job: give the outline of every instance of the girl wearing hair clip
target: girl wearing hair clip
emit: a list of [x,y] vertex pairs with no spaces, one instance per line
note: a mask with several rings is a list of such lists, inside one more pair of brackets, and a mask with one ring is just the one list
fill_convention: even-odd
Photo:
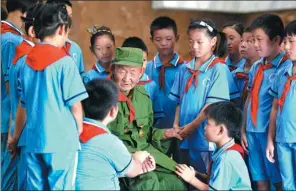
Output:
[[115,38],[111,31],[108,27],[104,26],[98,27],[96,24],[92,29],[88,29],[88,31],[91,35],[90,42],[91,44],[90,49],[92,53],[93,53],[97,60],[97,61],[93,67],[88,72],[83,75],[83,80],[85,84],[94,79],[101,78],[107,78],[110,73],[110,66],[112,62],[113,57],[115,48]]
[[20,105],[18,107],[14,134],[8,146],[11,153],[15,155],[16,149],[16,145],[20,137],[25,140],[26,152],[26,190],[74,190],[74,182],[77,165],[77,153],[80,148],[79,135],[82,131],[82,119],[83,115],[81,101],[88,97],[85,88],[73,59],[68,55],[63,47],[68,37],[69,30],[72,24],[71,18],[68,15],[65,7],[54,4],[44,4],[40,10],[36,13],[33,24],[36,37],[42,41],[35,45],[23,61],[25,63],[22,69],[22,74],[19,79],[19,84],[21,91]]
[[[215,145],[207,141],[204,134],[206,122],[206,118],[204,111],[209,105],[216,102],[225,101],[230,99],[229,92],[229,86],[228,79],[232,79],[231,73],[221,57],[225,53],[227,40],[224,33],[220,33],[213,22],[208,20],[198,20],[190,23],[187,30],[189,40],[190,48],[194,54],[194,58],[186,65],[182,66],[177,74],[169,96],[170,99],[177,101],[178,105],[176,111],[174,126],[175,127],[184,140],[179,143],[180,151],[180,163],[187,164],[193,166],[201,173],[207,173],[211,151],[215,150]],[[220,43],[218,43],[218,36],[220,36]]]

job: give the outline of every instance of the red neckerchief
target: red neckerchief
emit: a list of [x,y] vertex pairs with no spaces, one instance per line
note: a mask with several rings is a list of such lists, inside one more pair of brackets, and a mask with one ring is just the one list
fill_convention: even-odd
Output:
[[132,104],[131,100],[121,92],[119,92],[118,99],[119,102],[126,102],[128,106],[129,110],[129,122],[132,123],[134,121],[136,113],[134,106]]
[[17,46],[15,52],[16,52],[12,63],[15,65],[17,62],[17,60],[26,55],[29,54],[33,47],[34,46],[32,46],[25,40],[23,40],[21,44]]
[[[230,147],[226,149],[226,151],[229,150],[234,150],[238,152],[239,152],[243,159],[245,155],[244,156],[244,151],[242,147],[238,144],[235,143],[235,144]],[[210,180],[211,171],[213,163],[213,160],[210,160],[208,171],[208,177]]]
[[59,48],[52,45],[46,44],[38,44],[33,47],[31,51],[28,55],[26,59],[26,63],[32,68],[37,71],[43,70],[44,69],[48,66],[66,56],[67,56],[67,54],[63,48]]
[[1,34],[4,34],[8,32],[21,36],[24,34],[21,33],[13,27],[8,24],[5,22],[1,22]]
[[68,55],[71,47],[71,43],[67,41],[66,40],[65,46],[63,47],[65,50],[67,54],[68,52]]
[[103,128],[90,123],[84,122],[83,123],[83,131],[80,135],[80,137],[79,137],[82,143],[85,143],[94,137],[98,135],[105,134],[109,133]]
[[[185,93],[187,93],[195,78],[195,86],[197,86],[198,82],[198,74],[202,71],[197,70],[189,69],[189,71],[191,74],[191,75],[186,84],[185,91],[184,89]],[[221,64],[225,64],[225,62],[223,58],[214,58],[210,64],[209,63],[208,68],[212,68],[215,65],[219,63]]]
[[[165,72],[166,68],[174,67],[175,66],[169,63],[162,63],[164,64],[160,67],[159,80],[159,85],[162,90],[163,88],[164,93],[165,91]],[[179,61],[178,59],[177,65],[180,64],[182,64],[185,60],[179,56]]]

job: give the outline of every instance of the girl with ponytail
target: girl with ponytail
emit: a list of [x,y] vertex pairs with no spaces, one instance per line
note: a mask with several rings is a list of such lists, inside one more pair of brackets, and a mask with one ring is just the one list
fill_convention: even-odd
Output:
[[17,115],[14,136],[9,147],[13,151],[25,124],[21,139],[25,139],[26,153],[28,156],[25,161],[27,166],[26,177],[26,190],[74,190],[74,183],[77,164],[77,153],[80,148],[79,135],[82,131],[82,119],[83,115],[81,101],[88,97],[85,88],[73,59],[68,55],[64,48],[72,22],[71,18],[67,13],[66,7],[62,5],[46,3],[37,11],[33,20],[33,26],[36,37],[40,39],[41,43],[36,44],[32,49],[24,61],[25,62],[20,79],[19,78],[21,93],[20,104],[17,111]]

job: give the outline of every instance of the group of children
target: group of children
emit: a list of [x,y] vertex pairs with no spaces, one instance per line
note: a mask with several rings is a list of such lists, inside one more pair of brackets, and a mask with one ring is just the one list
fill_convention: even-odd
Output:
[[[125,40],[120,48],[116,48],[115,38],[110,28],[96,25],[89,29],[90,36],[90,50],[98,60],[89,71],[84,72],[82,51],[76,43],[67,38],[72,25],[72,3],[67,0],[48,0],[42,3],[31,0],[8,0],[6,4],[8,15],[6,20],[1,21],[1,189],[6,190],[115,190],[123,189],[150,190],[174,190],[187,189],[182,180],[199,190],[252,190],[251,181],[255,182],[253,189],[262,190],[270,190],[272,186],[278,190],[296,190],[296,116],[291,113],[296,105],[296,21],[292,21],[285,27],[280,17],[274,14],[265,14],[258,17],[246,28],[240,23],[234,22],[228,23],[219,30],[212,20],[201,19],[191,21],[187,29],[191,59],[187,61],[174,50],[179,37],[177,26],[174,20],[168,17],[158,17],[151,23],[150,30],[151,39],[158,52],[152,60],[148,62],[148,49],[143,40],[137,37],[130,37]],[[151,176],[158,178],[157,184]],[[21,29],[24,23],[25,35]],[[160,153],[167,154],[167,158]]]

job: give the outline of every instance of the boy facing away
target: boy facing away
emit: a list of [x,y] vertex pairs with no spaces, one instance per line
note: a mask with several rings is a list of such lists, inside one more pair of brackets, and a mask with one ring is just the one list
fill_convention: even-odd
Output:
[[205,135],[208,141],[216,144],[217,148],[213,153],[211,163],[210,161],[209,173],[202,176],[209,180],[208,183],[204,183],[195,177],[196,172],[193,168],[183,164],[179,164],[177,167],[176,174],[183,178],[187,182],[199,190],[251,190],[251,184],[247,168],[243,158],[244,153],[242,147],[237,144],[235,144],[234,139],[240,130],[243,119],[241,111],[231,102],[216,102],[207,107],[205,111],[208,121],[205,131]]
[[89,96],[90,97],[82,102],[85,114],[85,117],[83,121],[83,131],[80,137],[81,146],[82,148],[78,155],[78,164],[76,182],[76,190],[120,190],[118,178],[125,176],[131,178],[144,173],[155,169],[155,162],[153,157],[146,151],[140,151],[130,154],[122,141],[108,130],[107,125],[117,117],[118,110],[117,101],[119,91],[118,88],[114,82],[110,80],[97,79],[88,83],[86,87]]

